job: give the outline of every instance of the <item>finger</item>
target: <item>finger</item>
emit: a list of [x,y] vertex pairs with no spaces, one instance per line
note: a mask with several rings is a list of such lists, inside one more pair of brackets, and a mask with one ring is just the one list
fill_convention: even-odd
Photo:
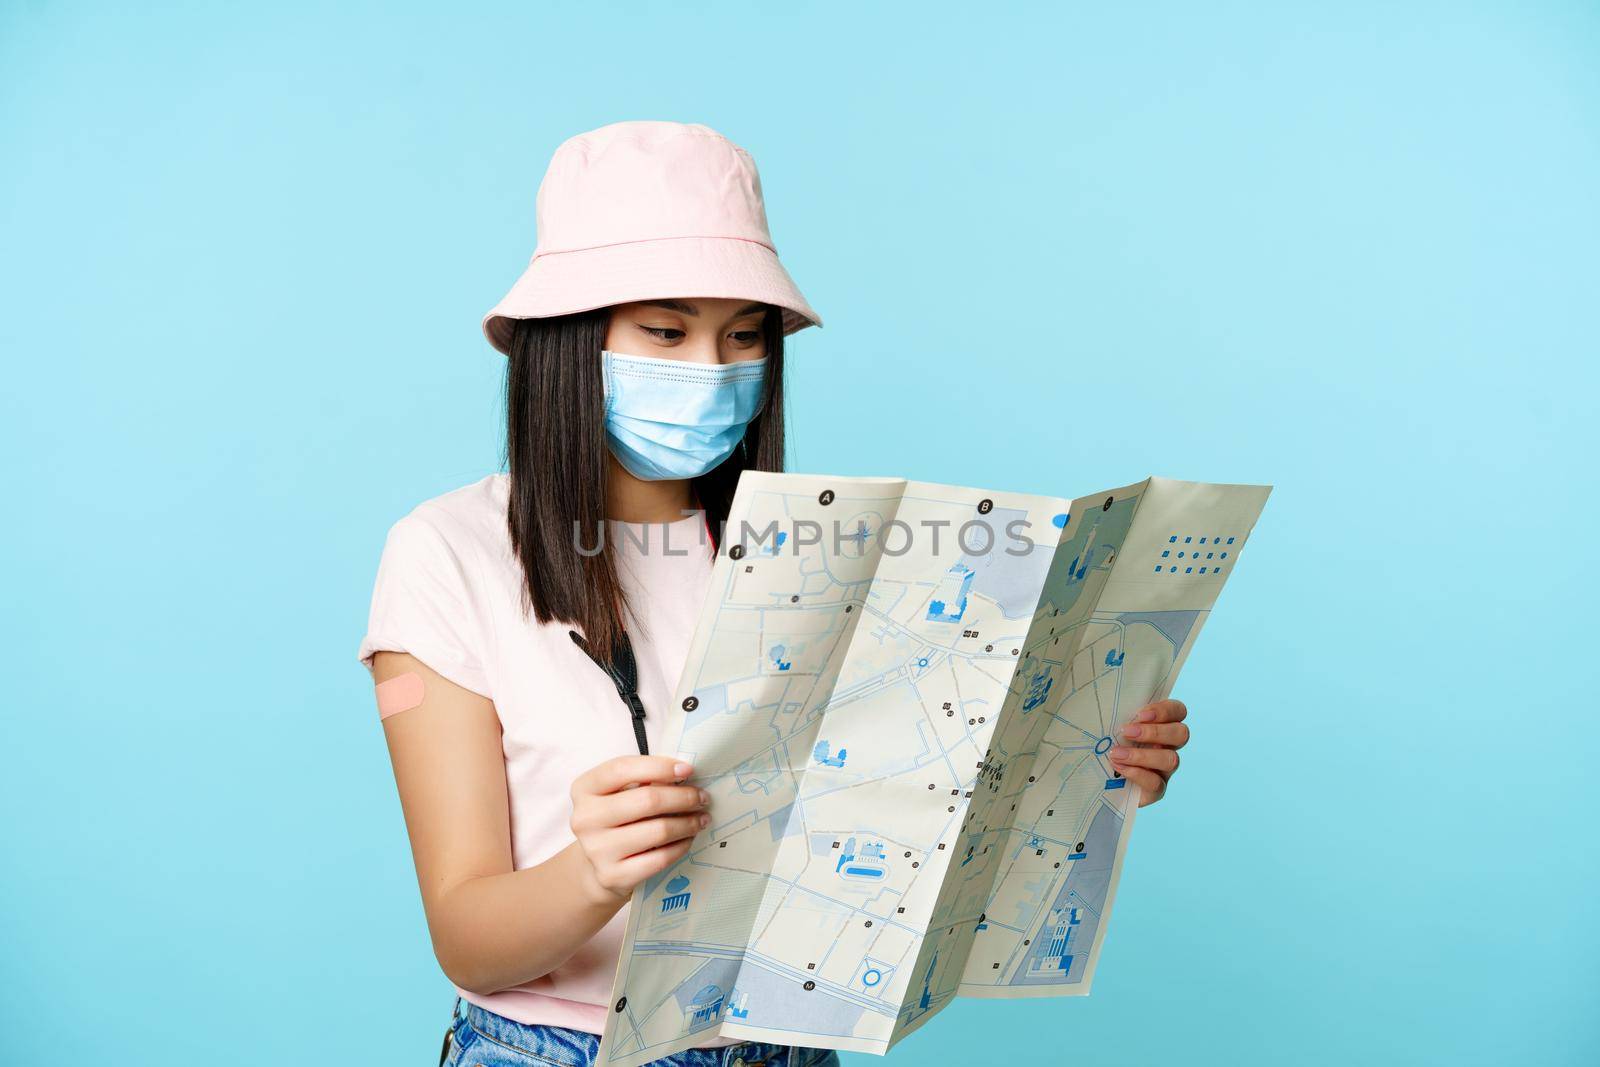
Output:
[[1180,748],[1190,740],[1190,731],[1186,724],[1179,722],[1165,723],[1161,722],[1145,723],[1131,722],[1123,728],[1123,736],[1129,739],[1149,744],[1160,745],[1175,749]]
[[694,836],[709,823],[709,814],[665,816],[627,824],[605,833],[601,839],[600,851],[617,861]]
[[1130,766],[1121,770],[1124,778],[1139,787],[1140,797],[1139,806],[1144,806],[1155,802],[1163,797],[1167,787],[1167,781],[1154,771]]
[[696,787],[684,785],[649,785],[589,799],[582,809],[574,811],[575,829],[600,829],[619,826],[658,816],[702,811],[709,802],[709,794]]
[[1124,746],[1115,746],[1108,753],[1114,766],[1118,769],[1126,767],[1138,767],[1154,771],[1166,776],[1176,771],[1179,764],[1179,755],[1175,750],[1163,747],[1143,748]]
[[1170,699],[1153,702],[1140,709],[1134,717],[1134,721],[1142,723],[1163,722],[1181,722],[1186,718],[1187,708],[1181,701]]
[[583,773],[573,782],[573,793],[601,795],[617,792],[631,784],[666,783],[681,781],[693,775],[693,767],[687,762],[668,756],[624,756],[607,761]]
[[629,857],[619,862],[616,867],[617,874],[624,884],[638,884],[670,866],[685,855],[692,844],[692,839],[685,839]]

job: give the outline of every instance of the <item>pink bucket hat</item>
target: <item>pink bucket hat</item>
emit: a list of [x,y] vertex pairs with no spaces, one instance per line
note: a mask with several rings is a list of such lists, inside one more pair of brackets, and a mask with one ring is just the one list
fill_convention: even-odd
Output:
[[509,355],[514,319],[557,316],[636,300],[707,297],[759,300],[782,308],[784,335],[821,322],[780,262],[769,232],[757,168],[749,153],[705,125],[660,121],[624,121],[568,138],[555,152],[536,197],[537,246],[528,267],[505,296],[483,319],[482,328],[493,347]]

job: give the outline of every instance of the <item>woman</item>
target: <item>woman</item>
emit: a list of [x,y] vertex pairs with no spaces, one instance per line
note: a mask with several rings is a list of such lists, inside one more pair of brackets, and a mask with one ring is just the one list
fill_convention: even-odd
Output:
[[[694,769],[661,752],[663,724],[710,574],[714,544],[742,469],[781,470],[783,455],[782,363],[785,336],[820,323],[772,249],[756,167],[746,152],[705,126],[664,122],[620,122],[572,138],[559,147],[537,194],[539,245],[525,273],[482,323],[487,339],[508,357],[507,471],[425,502],[392,527],[384,548],[361,658],[372,670],[436,956],[459,995],[442,1062],[583,1065],[593,1060],[603,1030],[629,895],[637,884],[681,857],[708,820],[705,793],[685,783]],[[1116,766],[1152,800],[1160,798],[1187,735],[1182,704],[1165,700],[1146,709],[1128,735],[1150,747],[1112,749]],[[719,1039],[659,1062],[686,1065],[743,1063],[804,1067],[837,1061],[830,1051]]]

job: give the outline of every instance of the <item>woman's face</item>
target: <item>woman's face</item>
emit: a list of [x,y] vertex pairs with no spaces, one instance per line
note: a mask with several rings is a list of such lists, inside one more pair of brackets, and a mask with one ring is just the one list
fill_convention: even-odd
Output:
[[742,299],[697,297],[630,302],[613,306],[604,346],[609,350],[625,354],[675,359],[703,364],[723,364],[757,359],[766,355],[762,323],[770,305]]

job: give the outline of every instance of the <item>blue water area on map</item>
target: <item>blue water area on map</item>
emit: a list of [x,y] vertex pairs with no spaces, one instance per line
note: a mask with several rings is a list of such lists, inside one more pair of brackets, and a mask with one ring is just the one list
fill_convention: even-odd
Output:
[[790,803],[776,810],[768,819],[770,835],[773,840],[777,840],[781,838],[800,831],[801,825],[799,821],[791,819],[794,804]]
[[1125,628],[1142,624],[1154,628],[1173,644],[1174,649],[1181,648],[1202,614],[1199,610],[1181,610],[1177,611],[1117,613],[1116,618]]
[[[832,1035],[845,1035],[851,1033],[865,1010],[862,1006],[834,997],[820,984],[811,990],[804,989],[805,979],[771,971],[752,955],[747,955],[738,976],[738,991],[745,1009],[749,1010],[748,1024],[792,1031],[803,1019],[803,1025],[811,1032]],[[827,946],[820,946],[818,952],[825,951]]]
[[684,729],[686,733],[703,724],[714,721],[716,716],[727,710],[727,692],[725,686],[717,685],[695,691],[693,695],[699,702],[694,712],[687,715]]
[[1008,532],[1009,523],[1027,518],[1026,512],[1014,509],[996,509],[984,519],[993,531],[992,545],[985,531],[974,529],[965,537],[963,547],[988,550],[980,553],[964,552],[959,562],[972,571],[968,587],[972,594],[981,595],[995,602],[1006,618],[1018,618],[1032,614],[1052,557],[1052,546],[1037,529],[1015,528],[1035,542],[1023,555],[1011,555],[1006,549],[1021,553],[1026,546]]

